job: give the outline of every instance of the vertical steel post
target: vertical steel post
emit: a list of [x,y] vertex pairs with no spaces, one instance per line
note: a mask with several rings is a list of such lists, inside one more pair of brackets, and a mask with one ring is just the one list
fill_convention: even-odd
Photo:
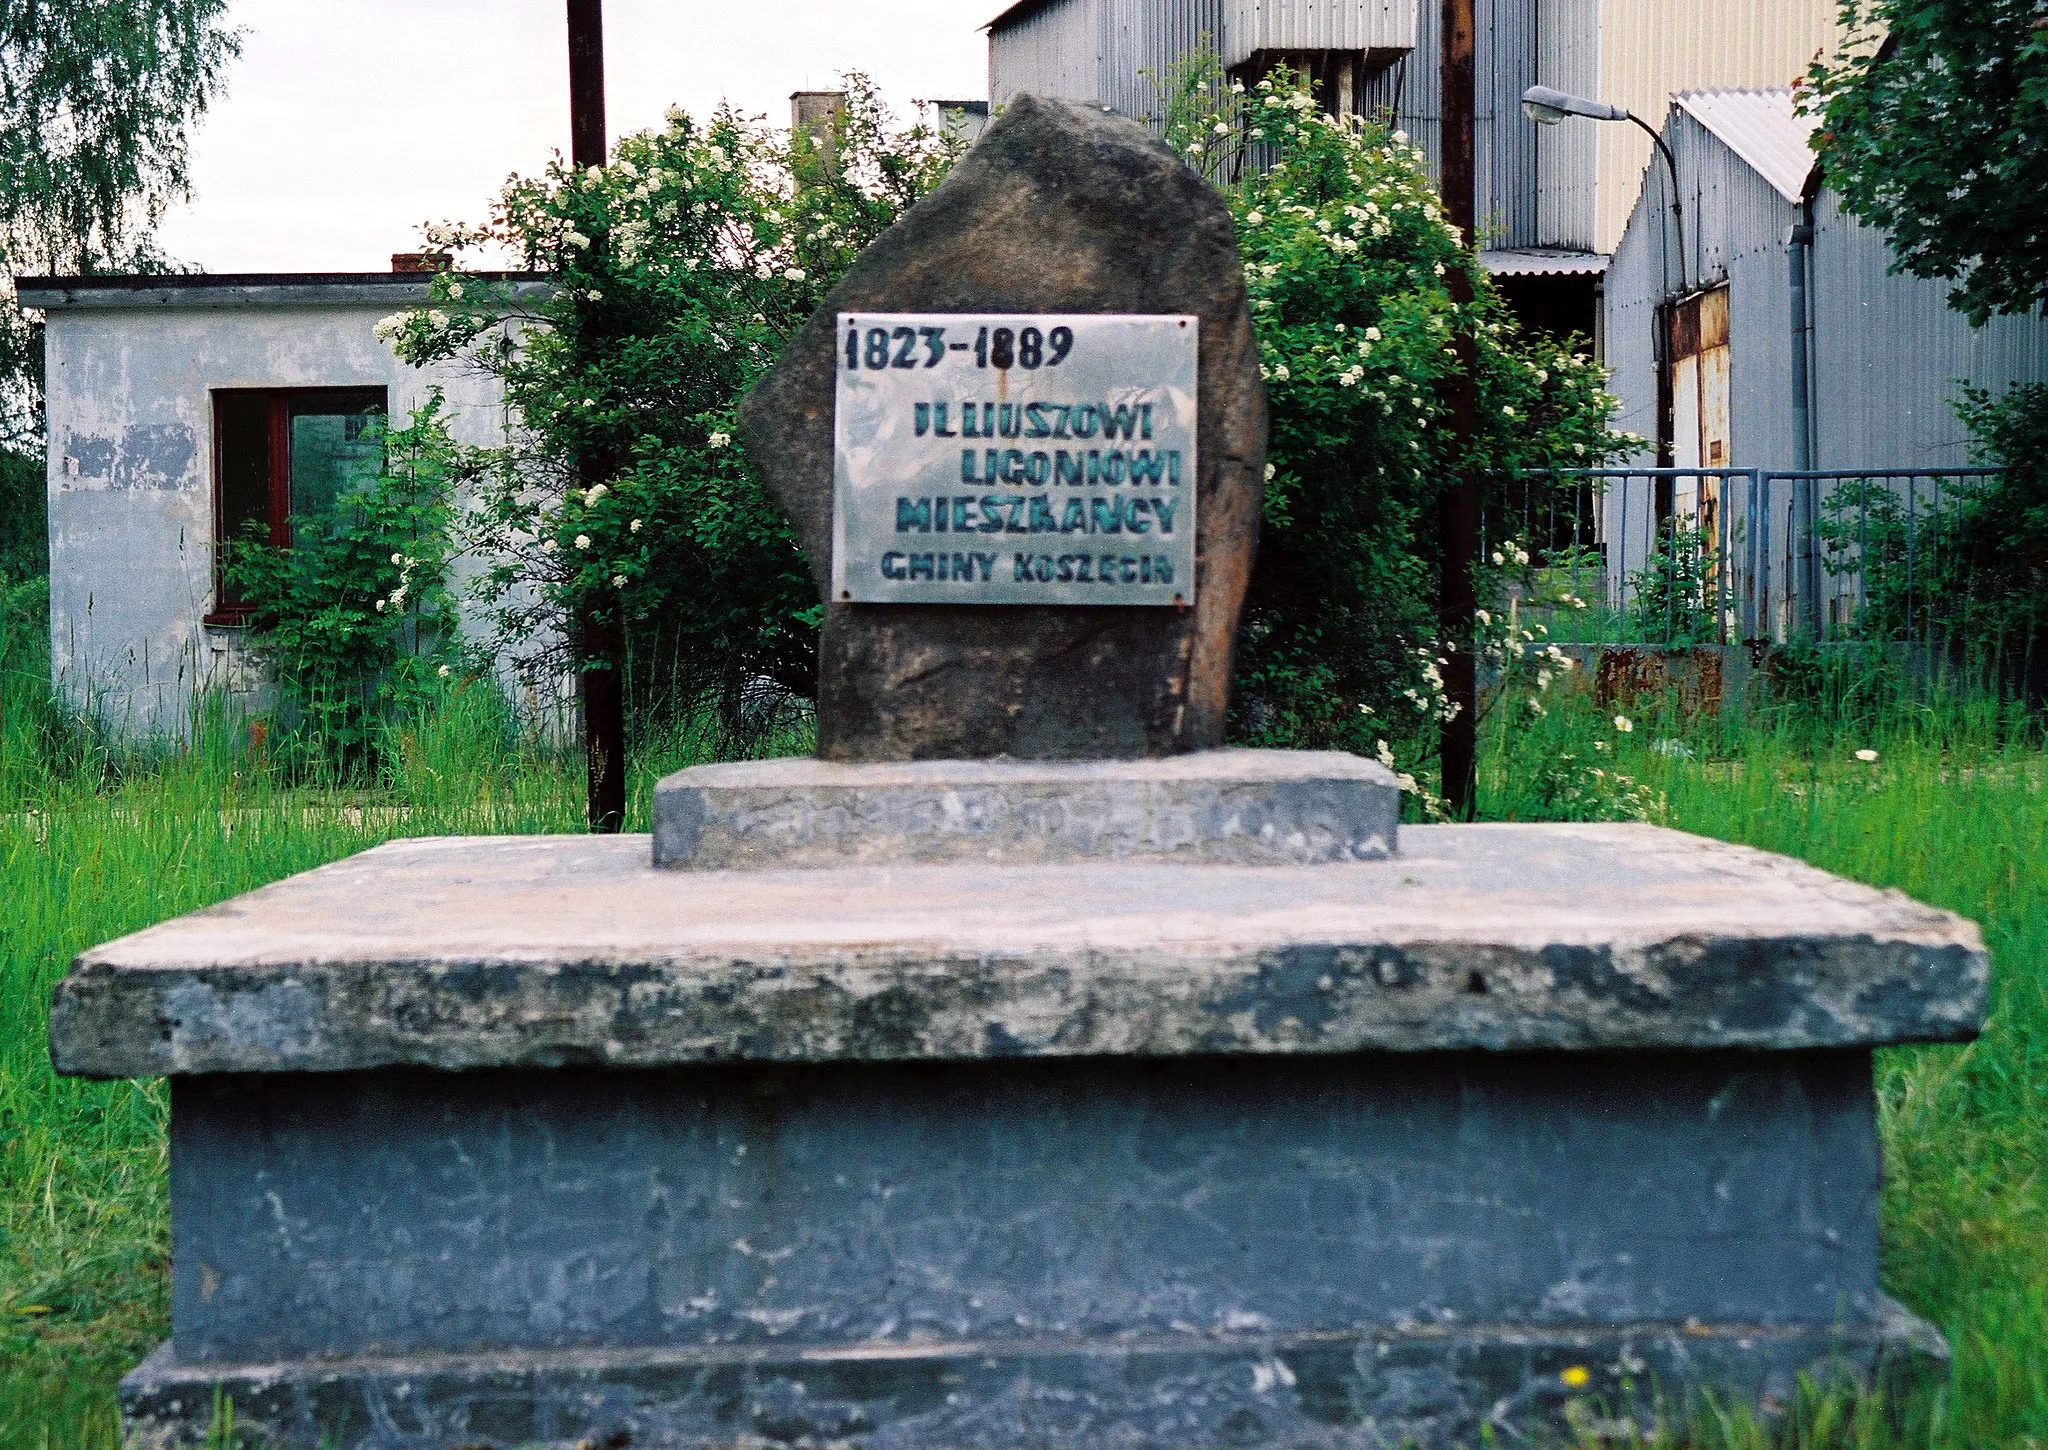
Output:
[[1624,643],[1627,602],[1626,581],[1626,547],[1628,535],[1628,501],[1632,476],[1625,473],[1620,477],[1621,495],[1618,529],[1612,537],[1618,557],[1612,561],[1612,573],[1613,603],[1617,645]]
[[[612,608],[589,601],[578,612],[579,682],[586,749],[588,822],[593,833],[617,833],[623,827],[626,804],[623,638],[614,601]],[[578,167],[603,166],[606,156],[601,0],[567,0],[572,162]],[[578,478],[587,485],[604,481],[609,470],[604,459],[587,450],[576,459]],[[605,238],[592,238],[601,247]]]
[[576,167],[602,166],[607,158],[602,25],[602,0],[567,0],[571,121],[571,158]]
[[[1475,805],[1477,688],[1473,622],[1477,604],[1474,572],[1479,553],[1480,511],[1478,480],[1468,457],[1475,431],[1475,343],[1462,321],[1455,335],[1456,366],[1451,383],[1450,412],[1461,455],[1454,464],[1455,474],[1440,495],[1438,517],[1441,560],[1438,629],[1445,646],[1444,686],[1452,717],[1441,724],[1439,745],[1444,798],[1455,816],[1470,819]],[[1468,250],[1476,248],[1475,105],[1476,26],[1474,0],[1441,0],[1441,191],[1446,218]],[[1474,300],[1470,276],[1462,266],[1449,273],[1451,298],[1463,310]]]
[[[1794,471],[1813,471],[1812,383],[1810,374],[1811,334],[1809,293],[1813,231],[1810,201],[1801,223],[1792,227],[1787,237],[1788,286],[1791,321],[1791,373]],[[1819,638],[1823,627],[1819,583],[1817,517],[1818,480],[1803,477],[1794,484],[1793,546],[1795,562],[1795,586],[1800,600],[1803,630],[1811,637]]]
[[1907,501],[1905,542],[1906,554],[1906,596],[1905,600],[1906,642],[1910,646],[1914,639],[1913,621],[1915,573],[1917,478],[1910,475],[1907,479]]

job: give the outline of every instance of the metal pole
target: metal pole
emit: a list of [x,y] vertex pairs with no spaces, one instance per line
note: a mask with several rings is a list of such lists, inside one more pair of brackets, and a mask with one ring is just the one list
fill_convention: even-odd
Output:
[[1910,647],[1914,639],[1913,617],[1914,603],[1915,568],[1917,479],[1909,476],[1907,480],[1908,497],[1907,504],[1905,541],[1906,549],[1906,595],[1905,599],[1906,641]]
[[1678,172],[1674,155],[1657,130],[1641,118],[1629,112],[1627,118],[1647,133],[1666,163],[1672,190],[1671,210],[1673,215],[1678,256],[1679,294],[1683,298],[1688,292],[1684,239],[1682,198],[1679,189]]
[[1628,535],[1628,501],[1632,476],[1625,473],[1620,479],[1621,495],[1618,530],[1613,537],[1617,557],[1611,563],[1614,614],[1617,646],[1623,643],[1627,603],[1626,580],[1626,550]]
[[[1480,529],[1479,483],[1468,458],[1475,430],[1475,345],[1469,330],[1461,324],[1454,338],[1456,363],[1450,389],[1452,427],[1464,453],[1439,501],[1440,575],[1439,634],[1445,645],[1444,687],[1453,714],[1439,728],[1443,795],[1454,816],[1470,819],[1475,807],[1476,726],[1477,712],[1474,619],[1477,603],[1474,576]],[[1441,191],[1446,219],[1467,249],[1476,247],[1475,150],[1475,75],[1476,29],[1474,0],[1441,0]],[[1451,299],[1463,310],[1474,301],[1469,273],[1462,266],[1449,273]]]
[[[588,822],[593,833],[615,833],[622,830],[626,807],[626,761],[624,707],[624,644],[615,606],[586,600],[577,621],[581,657],[579,679],[586,751]],[[578,167],[603,166],[606,156],[601,0],[567,0],[572,162]],[[603,458],[587,450],[576,459],[577,476],[586,486],[605,481],[609,471]],[[601,247],[606,239],[592,238]]]
[[571,121],[571,159],[577,167],[603,166],[606,158],[606,136],[602,23],[602,0],[567,0]]
[[[1812,442],[1812,387],[1809,368],[1811,341],[1809,290],[1810,258],[1813,230],[1809,220],[1791,228],[1787,241],[1791,335],[1794,470],[1802,473],[1814,469]],[[1794,551],[1796,563],[1796,585],[1801,602],[1804,628],[1809,637],[1819,638],[1823,628],[1817,552],[1817,479],[1803,478],[1794,485]]]

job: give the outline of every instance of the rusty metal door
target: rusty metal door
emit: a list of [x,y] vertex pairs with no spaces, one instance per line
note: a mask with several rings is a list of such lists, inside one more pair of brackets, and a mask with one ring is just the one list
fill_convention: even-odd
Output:
[[[1733,467],[1730,439],[1730,397],[1729,292],[1725,286],[1689,298],[1672,309],[1670,352],[1674,467],[1713,469]],[[1677,480],[1673,492],[1673,512],[1681,528],[1697,528],[1708,581],[1721,584],[1721,479],[1703,476]]]

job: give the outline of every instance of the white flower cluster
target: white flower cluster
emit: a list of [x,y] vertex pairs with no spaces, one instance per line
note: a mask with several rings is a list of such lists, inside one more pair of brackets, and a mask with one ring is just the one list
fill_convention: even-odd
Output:
[[[1428,819],[1437,820],[1448,820],[1448,812],[1443,801],[1419,782],[1413,773],[1401,769],[1392,748],[1384,738],[1376,741],[1375,754],[1380,763],[1395,775],[1396,784],[1404,794],[1414,797]],[[1370,714],[1369,710],[1361,706],[1362,712]]]
[[401,552],[393,552],[390,557],[390,563],[400,568],[400,581],[386,597],[374,601],[374,611],[380,614],[402,611],[409,593],[410,583],[419,561]]

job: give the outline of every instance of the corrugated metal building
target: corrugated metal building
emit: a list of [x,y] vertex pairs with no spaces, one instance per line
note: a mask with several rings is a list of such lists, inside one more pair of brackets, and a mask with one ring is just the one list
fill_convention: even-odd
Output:
[[[1520,96],[1532,83],[1608,100],[1655,120],[1673,92],[1693,87],[1788,84],[1834,35],[1835,0],[1476,0],[1478,212],[1492,269],[1523,316],[1557,330],[1594,327],[1597,279],[1629,213],[1652,148],[1634,126],[1580,122],[1537,128],[1521,113]],[[1430,0],[1022,0],[990,22],[990,97],[996,105],[1022,90],[1092,101],[1156,123],[1162,106],[1154,85],[1206,33],[1234,74],[1256,74],[1283,60],[1314,75],[1332,111],[1388,112],[1435,163],[1439,139],[1439,5]]]
[[[1676,162],[1683,207],[1683,246],[1664,167],[1651,169],[1606,276],[1604,350],[1622,406],[1616,425],[1664,445],[1678,467],[1844,470],[1941,469],[1968,463],[1968,435],[1950,410],[1960,382],[2000,391],[2011,384],[2048,380],[2048,317],[2004,317],[1975,329],[1947,304],[1948,283],[1889,273],[1893,256],[1883,235],[1842,212],[1838,198],[1824,187],[1809,141],[1814,119],[1795,115],[1789,89],[1690,92],[1676,97],[1662,132]],[[1611,581],[1643,557],[1652,518],[1700,511],[1703,491],[1681,481],[1674,495],[1653,508],[1648,483],[1638,480],[1626,502],[1612,491],[1604,508]],[[1794,229],[1811,226],[1805,264],[1806,439],[1799,438],[1795,380]],[[1790,539],[1791,488],[1772,490],[1769,513],[1755,527],[1780,543]],[[1787,579],[1772,575],[1767,593],[1782,603]]]

